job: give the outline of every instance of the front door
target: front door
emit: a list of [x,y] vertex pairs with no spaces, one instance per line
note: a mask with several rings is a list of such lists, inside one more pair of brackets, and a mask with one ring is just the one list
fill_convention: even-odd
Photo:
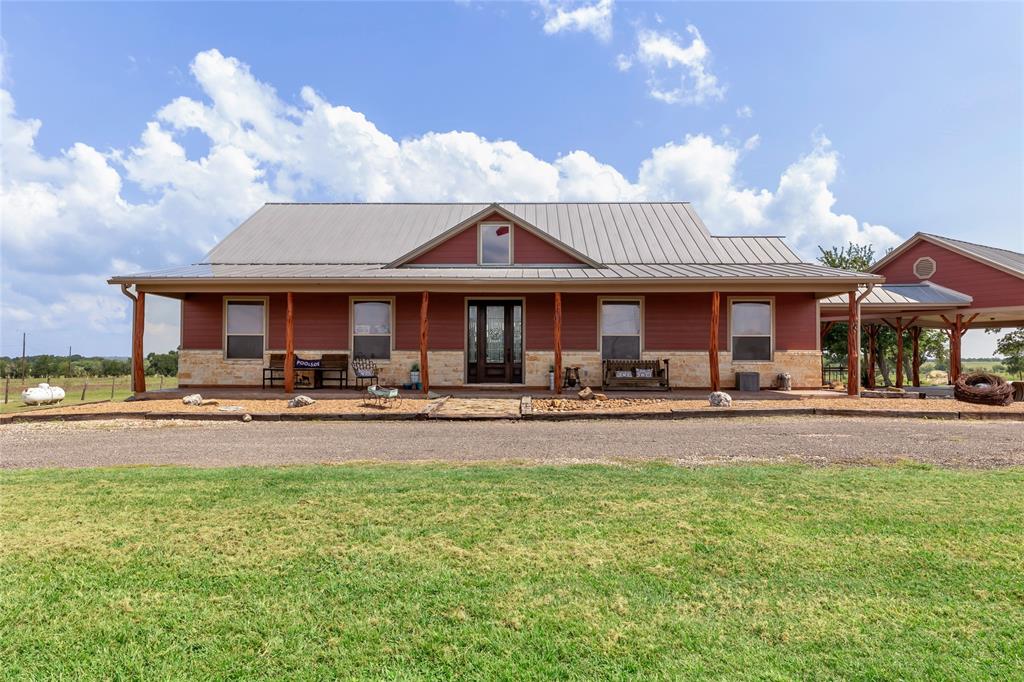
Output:
[[523,326],[522,301],[481,300],[469,301],[467,313],[467,383],[522,383]]

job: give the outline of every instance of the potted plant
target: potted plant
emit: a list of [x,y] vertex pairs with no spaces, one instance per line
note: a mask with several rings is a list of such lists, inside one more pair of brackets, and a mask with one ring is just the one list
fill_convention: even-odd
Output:
[[555,388],[555,368],[552,363],[549,367],[549,390],[554,392]]
[[420,383],[420,367],[418,363],[413,363],[411,368],[410,375],[410,382],[414,387],[418,387]]

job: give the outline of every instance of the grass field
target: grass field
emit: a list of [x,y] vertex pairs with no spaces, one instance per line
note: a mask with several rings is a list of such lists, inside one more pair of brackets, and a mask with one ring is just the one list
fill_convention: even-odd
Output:
[[954,472],[920,467],[825,469],[794,467],[566,467],[361,465],[332,467],[203,470],[171,468],[4,472],[0,477],[0,657],[7,677],[173,678],[632,678],[727,677],[737,679],[1019,679],[1024,660],[1024,471]]
[[[89,402],[107,400],[123,401],[132,394],[130,375],[115,377],[76,377],[72,378],[50,377],[48,383],[65,389],[66,397],[61,405],[71,405]],[[21,393],[25,387],[35,386],[47,381],[47,377],[30,377],[26,379],[12,379],[9,384],[7,403],[0,402],[0,413],[24,412],[45,409],[52,406],[30,406],[22,404]],[[177,377],[159,377],[149,376],[146,384],[151,389],[160,387],[167,388],[177,387]],[[85,391],[83,400],[83,387]]]

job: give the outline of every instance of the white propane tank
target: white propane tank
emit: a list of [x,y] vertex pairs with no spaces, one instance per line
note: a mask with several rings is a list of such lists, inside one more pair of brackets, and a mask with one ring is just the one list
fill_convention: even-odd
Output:
[[58,403],[65,398],[65,391],[59,387],[53,387],[46,383],[40,383],[38,386],[25,389],[22,393],[22,400],[25,405],[40,405]]

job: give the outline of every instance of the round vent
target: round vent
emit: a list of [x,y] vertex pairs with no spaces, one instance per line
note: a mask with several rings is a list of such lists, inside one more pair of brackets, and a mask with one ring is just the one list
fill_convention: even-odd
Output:
[[923,257],[916,260],[913,266],[914,275],[923,280],[933,276],[936,270],[936,263],[931,257]]

